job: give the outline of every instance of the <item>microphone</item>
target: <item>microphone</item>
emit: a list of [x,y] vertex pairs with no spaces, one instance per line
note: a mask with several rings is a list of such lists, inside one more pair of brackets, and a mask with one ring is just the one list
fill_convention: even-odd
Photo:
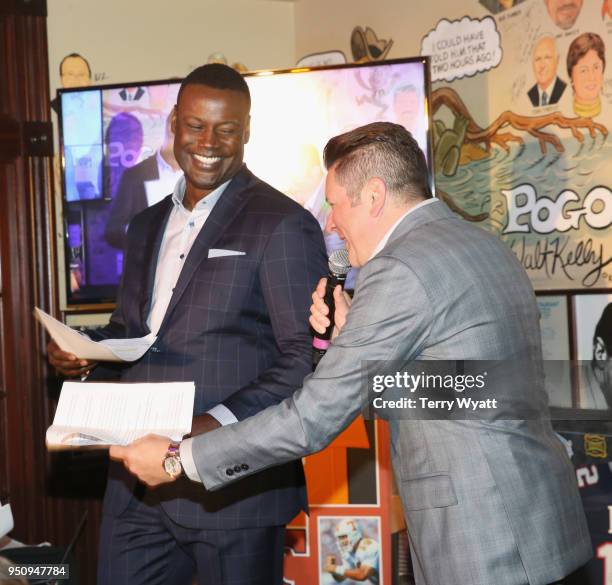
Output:
[[345,283],[347,274],[351,267],[347,250],[343,248],[330,253],[328,264],[329,270],[327,277],[326,289],[324,299],[325,303],[329,309],[328,317],[330,321],[330,324],[323,333],[314,332],[312,356],[313,370],[316,368],[319,362],[326,352],[331,343],[330,341],[334,326],[334,322],[335,304],[333,294],[334,289],[339,285],[343,288]]

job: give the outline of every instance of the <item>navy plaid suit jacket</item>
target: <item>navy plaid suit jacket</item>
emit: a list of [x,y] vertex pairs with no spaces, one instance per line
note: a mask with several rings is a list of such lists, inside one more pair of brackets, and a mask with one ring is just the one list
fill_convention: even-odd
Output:
[[[310,295],[318,279],[326,273],[327,262],[321,229],[313,216],[290,199],[263,182],[243,167],[225,190],[199,234],[185,262],[154,346],[138,361],[121,369],[121,382],[196,381],[194,414],[201,414],[221,402],[241,420],[291,395],[311,369],[311,338],[308,322]],[[285,524],[307,506],[302,465],[294,462],[264,471],[220,492],[210,493],[202,485],[183,479],[156,490],[166,511],[175,522],[192,528],[233,529]],[[95,334],[95,338],[138,337],[148,334],[146,320],[149,312],[158,254],[172,203],[170,196],[136,216],[130,224],[123,276],[116,308],[107,327]],[[127,507],[137,482],[118,464],[112,462],[104,505],[105,514],[120,515]],[[246,254],[207,258],[211,248],[240,251]],[[103,376],[103,368],[95,377]]]

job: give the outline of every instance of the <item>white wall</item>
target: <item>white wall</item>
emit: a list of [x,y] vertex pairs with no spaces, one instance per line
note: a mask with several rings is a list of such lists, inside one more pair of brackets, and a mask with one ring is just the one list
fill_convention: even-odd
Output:
[[294,3],[269,0],[175,0],[171,2],[159,0],[52,0],[48,4],[48,27],[50,79],[52,95],[59,86],[59,64],[64,56],[73,52],[81,53],[90,63],[95,83],[118,83],[184,76],[195,67],[205,63],[210,53],[221,52],[227,57],[229,63],[242,62],[250,69],[283,68],[292,66],[295,62]]

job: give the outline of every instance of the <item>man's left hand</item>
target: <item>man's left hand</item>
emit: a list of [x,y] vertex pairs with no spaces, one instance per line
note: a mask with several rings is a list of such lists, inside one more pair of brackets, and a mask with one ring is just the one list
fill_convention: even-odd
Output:
[[151,434],[136,440],[128,446],[111,446],[109,452],[111,458],[122,462],[127,469],[141,481],[151,487],[153,487],[176,480],[164,471],[163,462],[171,442],[170,438]]
[[[313,302],[310,308],[310,312],[309,323],[314,330],[319,333],[324,333],[331,323],[328,316],[329,308],[325,303],[326,285],[327,279],[322,277],[311,297]],[[333,295],[335,304],[334,323],[334,327],[331,339],[333,340],[339,333],[346,321],[347,314],[351,305],[352,300],[348,294],[341,289],[343,288],[339,285],[334,288]]]

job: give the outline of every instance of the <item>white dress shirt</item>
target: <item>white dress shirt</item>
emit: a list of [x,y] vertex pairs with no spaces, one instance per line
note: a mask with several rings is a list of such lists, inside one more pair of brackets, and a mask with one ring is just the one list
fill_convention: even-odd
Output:
[[[554,87],[557,78],[555,77],[551,83],[545,88],[541,90],[540,84],[536,85],[538,93],[539,98],[538,105],[540,106],[549,105]],[[547,99],[546,98],[547,103],[543,105],[543,94],[546,93]]]
[[190,251],[196,238],[200,232],[210,214],[229,182],[224,183],[201,200],[195,205],[192,211],[187,210],[182,203],[186,187],[185,178],[181,177],[176,184],[172,197],[173,207],[165,229],[157,263],[151,306],[147,321],[150,331],[156,335],[165,315],[166,311],[186,258]]
[[[185,177],[181,177],[177,182],[172,196],[173,206],[163,237],[157,264],[150,312],[147,319],[147,324],[152,334],[156,335],[162,322],[185,261],[197,237],[213,209],[230,181],[225,182],[197,203],[191,212],[182,205],[186,187]],[[238,420],[228,408],[220,404],[207,412],[225,426]],[[189,447],[187,455],[185,448],[181,447],[181,461],[186,474],[192,479],[200,481]]]

